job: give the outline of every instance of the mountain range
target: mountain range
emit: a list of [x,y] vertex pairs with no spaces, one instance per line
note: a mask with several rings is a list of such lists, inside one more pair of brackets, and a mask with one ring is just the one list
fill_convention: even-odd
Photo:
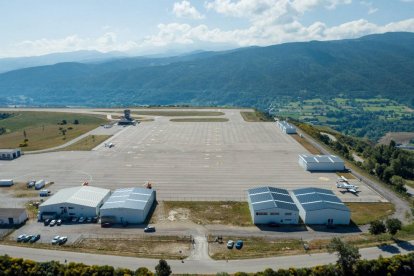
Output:
[[281,97],[322,98],[343,95],[347,97],[371,97],[380,96],[390,98],[414,106],[414,33],[387,33],[365,36],[357,39],[288,43],[264,47],[251,47],[219,52],[196,52],[184,55],[169,57],[129,57],[115,56],[91,62],[64,62],[15,70],[0,74],[0,105],[13,105],[68,106],[72,105],[83,106],[174,105],[212,105],[253,106],[264,108],[271,102]]

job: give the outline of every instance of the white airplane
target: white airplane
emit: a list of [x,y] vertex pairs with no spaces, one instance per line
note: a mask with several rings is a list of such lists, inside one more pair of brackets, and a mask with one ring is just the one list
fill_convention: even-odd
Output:
[[339,177],[337,181],[340,182],[342,182],[349,183],[348,179],[343,176]]
[[106,147],[110,148],[116,146],[111,142],[109,143],[105,143],[105,147]]
[[347,183],[341,182],[339,183],[337,183],[337,188],[346,189],[346,191],[350,192],[355,194],[359,192],[358,189],[359,187],[355,185]]

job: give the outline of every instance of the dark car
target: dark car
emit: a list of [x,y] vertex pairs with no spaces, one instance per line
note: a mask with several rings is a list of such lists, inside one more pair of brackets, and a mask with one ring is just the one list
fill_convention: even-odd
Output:
[[60,220],[59,218],[56,222],[57,227],[58,226],[61,226],[62,222],[61,218]]
[[243,241],[241,240],[237,240],[235,244],[235,248],[240,250],[241,248],[242,250],[243,245]]
[[61,245],[65,244],[67,241],[67,237],[60,237],[58,240],[58,244]]
[[40,234],[38,234],[34,236],[29,240],[30,243],[34,243],[40,239]]
[[144,228],[144,232],[148,232],[146,233],[151,232],[155,232],[156,231],[155,227],[151,226],[146,227]]
[[45,219],[44,222],[44,226],[48,226],[50,224],[51,220],[52,219]]
[[25,243],[29,242],[33,236],[34,235],[27,235],[22,241]]
[[113,225],[111,223],[107,222],[103,223],[101,225],[102,228],[109,228]]

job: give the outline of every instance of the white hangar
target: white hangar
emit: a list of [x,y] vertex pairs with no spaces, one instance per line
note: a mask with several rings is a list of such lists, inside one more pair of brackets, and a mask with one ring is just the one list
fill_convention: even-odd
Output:
[[272,223],[279,224],[297,224],[299,219],[299,211],[287,190],[270,187],[259,187],[248,190],[248,201],[252,219],[254,224],[268,224]]
[[124,189],[116,189],[100,209],[101,218],[101,222],[137,224],[144,223],[154,203],[156,195],[154,190],[143,188],[128,188]]
[[319,155],[303,154],[299,154],[299,165],[308,171],[343,171],[345,168],[344,161],[338,157],[334,155]]
[[21,150],[19,149],[0,149],[0,160],[12,160],[17,158],[21,156]]
[[334,224],[348,225],[350,222],[351,213],[348,207],[330,190],[315,188],[305,188],[293,190],[292,197],[299,210],[299,215],[305,224],[313,224],[336,225]]
[[277,124],[278,126],[284,133],[289,134],[295,134],[296,132],[296,127],[290,124],[286,121],[277,121]]
[[39,206],[40,216],[42,219],[54,217],[66,218],[71,217],[94,217],[99,215],[99,210],[105,200],[109,198],[110,194],[110,190],[106,189],[88,186],[79,186],[77,187],[62,189],[52,196],[46,201]]

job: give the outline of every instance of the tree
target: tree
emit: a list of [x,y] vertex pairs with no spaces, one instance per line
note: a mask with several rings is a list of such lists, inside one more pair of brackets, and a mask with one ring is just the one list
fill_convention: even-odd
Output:
[[379,234],[384,233],[386,232],[386,228],[383,222],[384,221],[379,220],[375,220],[370,223],[369,232],[374,235],[378,235]]
[[75,119],[73,123],[74,124],[76,125],[79,124],[79,120],[77,119]]
[[328,246],[328,251],[331,253],[336,252],[336,253],[338,257],[337,263],[341,269],[345,276],[346,275],[352,275],[354,265],[355,265],[361,256],[359,252],[358,248],[349,244],[345,243],[339,238],[335,237],[331,241]]
[[402,223],[399,219],[395,218],[391,218],[386,220],[386,227],[389,233],[393,236],[402,228]]
[[61,125],[66,125],[67,123],[67,121],[63,119],[61,122]]
[[142,267],[138,268],[135,272],[135,276],[152,276],[154,275],[151,271],[150,272],[148,268],[144,267]]
[[170,267],[166,261],[162,259],[160,261],[159,259],[159,264],[155,267],[155,271],[157,276],[169,276],[172,272]]

